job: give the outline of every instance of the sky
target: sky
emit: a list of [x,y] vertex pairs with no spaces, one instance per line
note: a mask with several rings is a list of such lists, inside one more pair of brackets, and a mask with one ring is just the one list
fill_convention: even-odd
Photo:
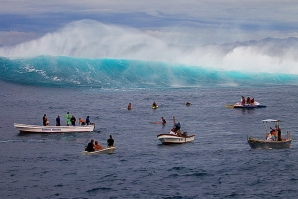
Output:
[[[129,27],[144,31],[158,37],[165,38],[169,35],[183,35],[188,38],[196,38],[191,40],[200,43],[225,43],[252,40],[258,40],[269,37],[276,38],[281,38],[294,37],[298,36],[298,19],[297,15],[298,3],[296,0],[281,1],[273,0],[252,0],[248,1],[236,0],[202,0],[198,1],[188,0],[152,0],[148,1],[132,0],[86,0],[82,1],[72,0],[56,0],[46,1],[24,0],[0,0],[0,46],[12,45],[40,37],[49,32],[54,32],[72,22],[86,19],[95,20],[102,23]],[[180,37],[181,43],[185,43],[182,36]]]

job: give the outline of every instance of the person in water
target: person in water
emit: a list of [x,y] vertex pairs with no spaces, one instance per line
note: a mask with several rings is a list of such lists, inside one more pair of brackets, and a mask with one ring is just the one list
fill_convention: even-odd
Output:
[[66,117],[66,125],[69,126],[71,122],[70,121],[71,117],[70,119],[70,115],[69,112],[67,112]]
[[162,121],[162,124],[165,125],[166,123],[166,119],[165,121],[164,117],[161,117]]
[[154,101],[152,105],[152,107],[157,107],[157,105],[155,101]]
[[56,119],[56,126],[60,126],[60,115],[58,115]]
[[113,140],[112,135],[110,135],[109,139],[107,141],[108,147],[113,147],[114,143],[114,138]]
[[130,110],[132,109],[131,104],[132,103],[129,103],[127,109]]
[[92,138],[91,141],[90,141],[85,149],[86,151],[91,152],[95,151],[94,146],[94,141]]
[[190,102],[186,102],[186,106],[188,106],[192,104]]
[[94,147],[95,151],[100,150],[102,150],[104,148],[100,145],[99,145],[98,141],[95,141],[95,143]]

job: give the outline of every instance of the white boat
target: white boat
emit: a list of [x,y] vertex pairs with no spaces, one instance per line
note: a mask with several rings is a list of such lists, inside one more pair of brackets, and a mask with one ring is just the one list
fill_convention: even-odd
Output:
[[236,108],[247,109],[262,108],[266,108],[266,105],[263,105],[258,102],[255,101],[254,103],[250,104],[244,104],[244,105],[240,102],[238,102],[232,105],[227,105],[224,107],[229,108]]
[[169,134],[159,134],[158,136],[157,134],[157,139],[161,141],[161,143],[166,145],[167,144],[180,144],[194,141],[195,135],[189,135],[191,136],[186,135],[178,136],[179,135]]
[[[264,135],[265,139],[259,139],[253,136],[248,137],[247,139],[249,146],[250,144],[251,149],[286,149],[290,148],[292,139],[290,131],[287,131],[287,136],[283,138],[282,138],[281,134],[281,130],[279,128],[279,123],[282,121],[278,120],[271,119],[262,120],[262,121],[265,127],[266,131]],[[271,136],[272,134],[276,136],[276,139],[271,139]],[[278,126],[278,129],[280,130],[275,130],[274,127]],[[270,124],[273,124],[274,126],[270,128]],[[271,132],[270,130],[271,128]]]
[[18,129],[20,132],[21,133],[61,133],[80,132],[91,132],[94,130],[95,126],[94,124],[90,125],[72,126],[46,126],[34,125],[30,125],[24,124],[14,123],[14,127]]
[[83,150],[82,155],[86,155],[101,154],[108,154],[113,153],[116,149],[116,147],[112,146],[114,147],[108,147],[101,150],[94,151],[92,152],[84,151]]

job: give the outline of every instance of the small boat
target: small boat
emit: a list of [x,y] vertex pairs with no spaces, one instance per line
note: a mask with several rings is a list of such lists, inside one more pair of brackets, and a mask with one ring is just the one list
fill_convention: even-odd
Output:
[[[286,149],[290,148],[292,139],[290,131],[287,131],[287,136],[283,138],[282,139],[281,132],[281,131],[279,127],[280,120],[268,119],[264,120],[262,120],[266,130],[266,139],[259,139],[253,136],[247,137],[248,144],[250,145],[251,149]],[[273,140],[269,138],[271,134],[275,134],[277,137],[277,138]],[[278,127],[278,129],[276,130],[269,126],[272,124],[276,127]],[[272,130],[270,131],[269,132],[269,127]]]
[[113,153],[116,149],[116,147],[112,146],[114,147],[108,147],[101,150],[94,151],[92,152],[84,151],[83,150],[82,155],[86,155],[101,154],[108,154]]
[[194,141],[195,135],[191,135],[189,136],[186,132],[181,135],[183,136],[180,136],[172,134],[161,134],[157,135],[157,139],[161,141],[161,143],[166,145],[167,144],[180,144]]
[[30,125],[24,124],[14,123],[14,127],[18,129],[20,132],[21,133],[61,133],[80,132],[91,132],[94,130],[95,126],[95,124],[88,125],[74,126],[46,126],[34,125]]
[[224,106],[227,108],[236,108],[247,109],[262,108],[266,108],[266,105],[263,105],[258,102],[255,101],[254,103],[250,104],[244,104],[244,105],[240,102],[235,103],[237,104],[229,105]]
[[159,107],[157,106],[152,106],[152,109],[157,109]]

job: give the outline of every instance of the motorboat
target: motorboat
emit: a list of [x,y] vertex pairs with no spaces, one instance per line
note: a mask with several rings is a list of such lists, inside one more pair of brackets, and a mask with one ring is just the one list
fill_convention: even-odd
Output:
[[187,133],[185,132],[180,136],[172,134],[168,133],[170,134],[161,134],[157,135],[157,139],[161,141],[161,143],[166,145],[167,144],[180,144],[194,141],[195,135],[187,135]]
[[[251,149],[286,149],[290,148],[292,139],[290,131],[287,131],[287,135],[283,138],[281,135],[281,130],[279,124],[281,121],[279,120],[271,119],[262,120],[262,121],[265,127],[265,139],[259,139],[254,136],[248,136],[247,139],[249,146],[250,144]],[[274,127],[272,129],[271,125],[272,126]]]
[[18,129],[20,132],[21,133],[61,133],[80,132],[91,132],[94,130],[95,126],[95,124],[85,125],[75,126],[69,125],[71,126],[46,126],[34,125],[30,125],[24,124],[14,123],[14,127]]
[[255,102],[248,104],[243,104],[240,102],[238,102],[232,105],[227,105],[224,107],[229,108],[236,108],[247,109],[262,108],[266,108],[266,105],[263,105],[258,102],[255,101]]
[[116,149],[116,147],[112,146],[112,147],[103,148],[103,149],[94,151],[92,152],[84,151],[83,150],[82,155],[86,155],[101,154],[108,154],[113,153]]

